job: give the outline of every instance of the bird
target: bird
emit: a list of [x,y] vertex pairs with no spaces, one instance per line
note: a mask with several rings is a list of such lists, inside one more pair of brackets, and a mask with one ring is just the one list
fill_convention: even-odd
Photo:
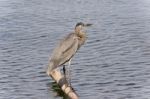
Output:
[[66,72],[65,68],[65,64],[69,63],[67,64],[69,65],[71,64],[71,60],[72,58],[83,44],[84,44],[87,38],[87,36],[84,28],[93,25],[91,24],[85,24],[82,22],[78,22],[75,26],[74,31],[66,36],[66,37],[63,38],[53,51],[50,59],[48,65],[47,71],[46,71],[49,76],[51,75],[52,71],[58,67],[63,66],[64,77],[65,76],[66,78],[65,74],[66,76],[65,70]]

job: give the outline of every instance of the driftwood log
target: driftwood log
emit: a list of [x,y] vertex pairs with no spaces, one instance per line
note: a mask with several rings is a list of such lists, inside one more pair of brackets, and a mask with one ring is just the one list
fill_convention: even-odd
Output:
[[73,90],[72,86],[70,86],[64,76],[60,71],[61,70],[55,69],[53,70],[52,70],[49,76],[51,76],[56,82],[60,87],[65,94],[70,98],[68,99],[79,99],[77,93]]

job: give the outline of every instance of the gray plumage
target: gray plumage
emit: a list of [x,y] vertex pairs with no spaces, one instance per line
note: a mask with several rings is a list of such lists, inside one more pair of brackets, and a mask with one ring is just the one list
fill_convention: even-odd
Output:
[[64,64],[70,60],[75,54],[77,51],[81,46],[82,45],[83,45],[86,40],[87,37],[85,32],[83,31],[83,27],[87,26],[91,26],[88,24],[84,24],[81,22],[80,22],[76,24],[74,32],[69,34],[70,35],[68,35],[62,40],[60,42],[56,47],[53,52],[48,66],[47,72],[48,76],[52,70]]

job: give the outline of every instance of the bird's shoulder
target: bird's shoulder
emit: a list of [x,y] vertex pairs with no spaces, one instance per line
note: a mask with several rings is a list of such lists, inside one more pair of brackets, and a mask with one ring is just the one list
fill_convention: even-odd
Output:
[[59,44],[59,49],[62,49],[62,52],[64,52],[69,49],[71,48],[75,48],[73,47],[78,45],[78,40],[75,38],[77,37],[75,33],[71,33],[69,34],[65,37],[63,37],[65,38],[61,40]]
[[69,34],[66,36],[65,36],[63,40],[66,41],[64,40],[74,39],[72,38],[76,36],[76,34],[75,33],[71,33]]
[[65,43],[69,44],[67,43],[71,44],[69,43],[74,42],[75,38],[76,37],[77,37],[75,33],[71,33],[66,36],[61,40],[60,41],[60,45],[64,45]]

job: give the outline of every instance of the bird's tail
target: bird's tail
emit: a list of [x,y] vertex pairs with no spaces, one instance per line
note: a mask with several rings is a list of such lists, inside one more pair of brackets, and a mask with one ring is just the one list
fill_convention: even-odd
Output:
[[53,69],[54,71],[55,67],[55,66],[53,62],[50,62],[48,65],[46,72],[48,76],[49,75],[50,76]]

